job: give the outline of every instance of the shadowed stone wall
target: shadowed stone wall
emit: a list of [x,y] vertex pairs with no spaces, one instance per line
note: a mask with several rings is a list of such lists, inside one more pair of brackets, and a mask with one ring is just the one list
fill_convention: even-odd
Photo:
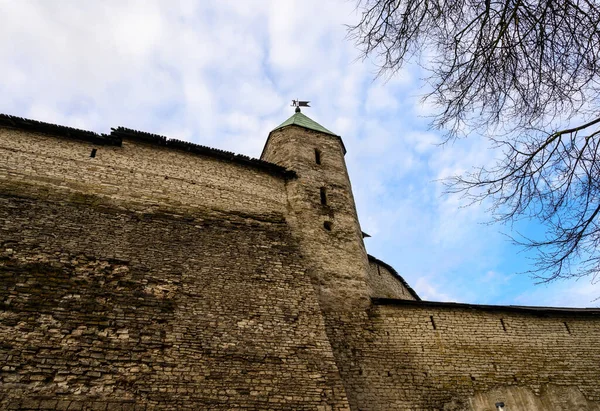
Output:
[[176,409],[347,409],[347,403],[314,290],[303,264],[302,255],[285,219],[285,179],[244,166],[131,141],[120,147],[100,147],[95,158],[90,159],[91,144],[0,128],[0,409],[97,409],[101,410]]
[[[328,335],[352,410],[359,410],[358,393],[354,381],[354,373],[360,352],[355,349],[353,343],[362,338],[364,322],[370,302],[371,289],[368,284],[369,262],[364,246],[344,157],[343,146],[339,137],[294,126],[273,131],[270,135],[261,158],[297,171],[298,178],[288,184],[288,196],[290,204],[290,224],[299,240],[299,244],[306,258],[306,267],[311,274],[318,293]],[[320,188],[326,189],[327,202],[323,204],[320,197]],[[315,160],[315,149],[320,151],[320,165]],[[324,227],[325,222],[332,223],[329,230]]]
[[[494,402],[505,401],[508,411],[557,410],[597,410],[600,403],[600,324],[598,310],[543,310],[408,301],[417,298],[388,265],[366,255],[339,137],[291,126],[271,133],[262,158],[293,169],[298,176],[256,161],[238,161],[228,153],[201,155],[183,150],[206,150],[183,145],[177,149],[132,134],[121,145],[103,145],[0,126],[0,409],[59,410],[242,409],[355,410],[495,410]],[[315,164],[315,148],[321,152],[321,164]],[[374,295],[401,299],[369,298]]]
[[559,311],[478,306],[393,300],[376,300],[362,333],[354,336],[346,335],[347,341],[359,354],[354,357],[356,362],[352,378],[345,377],[346,389],[353,398],[355,409],[366,410],[457,410],[494,411],[496,402],[505,402],[508,411],[567,410],[600,410],[600,320],[598,311]]

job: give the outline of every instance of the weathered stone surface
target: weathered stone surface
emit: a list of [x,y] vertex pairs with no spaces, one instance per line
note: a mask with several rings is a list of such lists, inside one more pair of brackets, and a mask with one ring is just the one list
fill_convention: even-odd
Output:
[[104,145],[0,126],[0,410],[152,410],[157,409],[336,410],[488,410],[492,398],[506,398],[508,410],[544,409],[563,410],[597,409],[600,402],[600,321],[595,313],[525,311],[436,305],[414,300],[419,298],[384,264],[366,255],[339,137],[289,125],[270,134],[262,159],[296,171],[292,174],[258,163],[228,159],[227,154],[193,153],[140,139],[124,139],[121,145]]
[[477,392],[473,398],[469,398],[465,405],[464,410],[473,411],[483,411],[492,409],[496,403],[501,402],[505,404],[507,410],[514,411],[535,411],[558,410],[575,410],[596,411],[600,410],[600,403],[587,400],[580,390],[575,386],[560,386],[553,384],[545,385],[537,392],[527,387],[517,386],[507,386],[490,390],[485,392]]
[[369,255],[369,273],[367,281],[370,288],[371,296],[381,298],[393,298],[407,300],[416,300],[415,293],[414,291],[409,289],[403,282],[404,280],[400,280],[397,273],[389,266]]
[[[396,304],[375,305],[364,319],[362,331],[353,335],[341,334],[344,329],[334,325],[330,326],[337,332],[329,335],[336,350],[344,354],[346,360],[340,367],[352,405],[361,410],[405,409],[494,410],[494,389],[504,389],[515,394],[497,398],[507,404],[507,410],[566,410],[597,409],[600,398],[600,351],[597,344],[600,339],[599,314],[505,309],[471,306],[467,308],[406,302],[398,300]],[[572,401],[562,398],[552,386],[560,387],[564,392],[578,393],[579,397]],[[531,396],[537,397],[537,408],[526,408]],[[516,395],[518,387],[532,394],[527,396]],[[351,349],[347,350],[338,342],[344,339]],[[581,407],[581,398],[590,403]],[[525,402],[511,402],[520,398]]]
[[[290,209],[288,213],[288,220],[306,258],[306,264],[317,286],[322,308],[326,311],[350,310],[363,309],[368,306],[370,293],[367,284],[368,262],[356,211],[350,182],[345,165],[343,149],[338,137],[293,126],[276,130],[270,134],[261,159],[292,169],[297,172],[298,178],[287,183],[287,193]],[[315,162],[315,149],[320,150],[320,165]],[[320,191],[325,188],[326,204],[322,204]],[[327,230],[324,226],[326,222],[331,223],[331,229]]]
[[[192,409],[263,409],[289,407],[296,409],[346,408],[345,396],[326,334],[316,295],[302,262],[302,256],[284,218],[285,183],[267,174],[239,166],[179,153],[162,152],[160,148],[130,147],[131,159],[119,158],[129,150],[127,145],[110,154],[99,150],[95,162],[84,167],[71,157],[79,153],[85,164],[86,144],[3,131],[2,170],[11,177],[0,181],[0,316],[0,353],[1,363],[0,408],[35,409]],[[205,185],[195,196],[181,187]],[[192,181],[199,174],[197,185],[176,179],[184,174]],[[146,148],[155,154],[149,158],[141,154]],[[249,186],[239,191],[235,186],[243,182]],[[134,172],[120,168],[130,162]],[[116,183],[107,190],[104,184],[109,180]],[[240,169],[229,174],[227,167]]]

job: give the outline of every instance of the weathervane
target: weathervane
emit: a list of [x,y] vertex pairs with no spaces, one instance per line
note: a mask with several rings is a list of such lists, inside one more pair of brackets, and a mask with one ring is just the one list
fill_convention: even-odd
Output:
[[300,106],[301,107],[310,107],[309,103],[311,102],[309,101],[304,101],[296,100],[292,100],[292,104],[291,105],[292,107],[296,107],[295,112],[297,113],[301,112]]

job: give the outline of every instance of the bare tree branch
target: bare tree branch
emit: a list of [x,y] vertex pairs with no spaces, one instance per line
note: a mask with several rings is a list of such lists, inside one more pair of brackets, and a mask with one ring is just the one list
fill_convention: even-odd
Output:
[[533,272],[542,281],[592,275],[594,279],[600,272],[600,6],[595,0],[456,0],[363,0],[359,2],[363,12],[361,22],[349,28],[349,35],[366,56],[376,56],[381,64],[380,74],[394,74],[408,62],[415,59],[432,74],[428,79],[433,91],[426,97],[440,108],[433,125],[446,131],[448,140],[473,131],[486,136],[503,152],[497,163],[447,180],[447,192],[460,194],[470,202],[492,201],[491,211],[495,221],[512,222],[525,218],[538,220],[546,229],[545,239],[521,238],[515,241],[527,248],[539,251]]

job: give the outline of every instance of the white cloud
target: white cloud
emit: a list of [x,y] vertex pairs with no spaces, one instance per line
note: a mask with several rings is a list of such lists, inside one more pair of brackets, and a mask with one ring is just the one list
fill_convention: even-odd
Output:
[[378,68],[368,60],[362,61],[352,43],[346,40],[345,24],[355,23],[358,15],[353,1],[287,0],[225,1],[162,1],[158,0],[87,2],[64,0],[60,2],[0,0],[0,79],[0,112],[105,132],[115,126],[122,125],[258,157],[269,131],[292,114],[288,102],[294,97],[313,101],[307,114],[344,138],[348,153],[346,158],[363,227],[373,238],[366,240],[370,252],[392,264],[426,299],[506,303],[518,301],[570,304],[590,297],[596,291],[580,284],[561,290],[531,287],[532,282],[510,274],[525,268],[512,264],[514,249],[510,248],[495,228],[478,224],[487,218],[485,207],[461,208],[457,197],[443,197],[437,179],[468,170],[475,164],[488,164],[494,156],[478,138],[438,147],[441,135],[428,129],[427,117],[437,110],[430,104],[418,103],[425,89],[418,80],[422,75],[417,66],[409,66],[387,81],[374,78]]
[[419,296],[424,300],[433,301],[457,302],[457,299],[451,295],[440,290],[438,286],[432,284],[432,279],[422,277],[417,280],[415,286],[418,290]]
[[564,307],[600,307],[600,284],[593,284],[583,278],[578,281],[571,280],[555,282],[548,284],[540,284],[535,288],[524,290],[516,295],[515,300],[515,304],[526,305]]

